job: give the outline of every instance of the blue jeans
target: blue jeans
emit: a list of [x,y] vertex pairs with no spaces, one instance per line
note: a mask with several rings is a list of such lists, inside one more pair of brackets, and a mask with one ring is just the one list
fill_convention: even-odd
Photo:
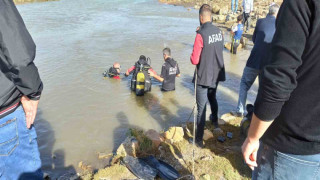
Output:
[[239,96],[237,108],[236,112],[244,114],[245,112],[246,101],[247,97],[247,93],[249,89],[250,89],[256,78],[260,73],[260,70],[248,67],[245,67],[243,73],[240,84]]
[[[238,6],[238,1],[240,0],[231,0],[231,11],[235,13],[237,12]],[[234,9],[234,5],[235,3],[235,7]]]
[[272,147],[265,145],[261,143],[258,153],[257,158],[258,167],[253,170],[252,176],[252,180],[320,180],[320,154],[312,155],[295,155],[282,153],[273,149]]
[[197,86],[196,98],[197,104],[197,108],[198,112],[197,117],[196,139],[197,143],[198,142],[202,141],[204,133],[204,130],[206,118],[206,109],[207,101],[209,100],[210,105],[212,114],[212,120],[211,118],[212,123],[217,122],[218,120],[218,104],[216,98],[216,94],[218,83],[217,83],[215,87],[209,87],[198,85]]
[[43,174],[41,170],[40,171],[41,165],[40,154],[38,148],[36,131],[33,125],[31,129],[26,128],[26,123],[25,114],[21,105],[12,113],[0,119],[0,179],[3,180],[24,180],[33,179],[31,180],[43,179]]

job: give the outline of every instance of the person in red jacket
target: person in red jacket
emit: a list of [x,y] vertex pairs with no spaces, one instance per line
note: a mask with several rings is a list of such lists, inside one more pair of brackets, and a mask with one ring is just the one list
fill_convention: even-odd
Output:
[[223,55],[223,46],[224,40],[222,31],[211,22],[212,9],[209,5],[205,4],[200,7],[199,13],[199,18],[201,26],[197,30],[194,46],[192,54],[190,58],[192,64],[196,66],[196,70],[193,81],[196,83],[196,97],[198,113],[197,118],[197,124],[196,143],[199,147],[203,147],[203,142],[204,128],[206,117],[206,105],[209,99],[209,101],[212,113],[210,117],[211,122],[215,126],[216,130],[220,130],[218,123],[218,105],[216,97],[216,93],[219,81],[225,81],[225,75]]

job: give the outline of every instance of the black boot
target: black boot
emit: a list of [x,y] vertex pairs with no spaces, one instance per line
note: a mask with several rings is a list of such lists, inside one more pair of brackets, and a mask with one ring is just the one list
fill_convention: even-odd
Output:
[[212,123],[215,128],[219,128],[218,119],[214,119],[211,113],[209,120],[210,119]]

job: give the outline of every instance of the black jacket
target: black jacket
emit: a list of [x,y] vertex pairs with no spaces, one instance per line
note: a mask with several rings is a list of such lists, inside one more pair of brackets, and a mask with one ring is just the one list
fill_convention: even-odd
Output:
[[166,91],[170,91],[175,90],[175,80],[177,75],[180,74],[180,70],[178,65],[176,61],[172,58],[167,58],[165,61],[165,62],[162,67],[161,73],[161,77],[165,79],[164,80],[162,84],[162,90]]
[[[0,112],[20,101],[21,95],[26,95],[30,98],[35,100],[40,98],[40,96],[43,86],[37,68],[33,62],[36,52],[36,47],[19,13],[12,0],[2,0],[0,3],[0,70]],[[3,116],[9,113],[0,115]]]
[[320,1],[316,0],[285,0],[282,5],[279,11],[276,23],[276,31],[271,46],[271,63],[264,68],[262,80],[255,106],[255,114],[261,119],[266,121],[275,119],[264,135],[262,141],[276,150],[285,153],[301,155],[320,154],[320,78],[320,48],[319,44],[320,40],[320,17],[318,16],[320,12]]
[[[223,35],[221,30],[210,22],[206,22],[208,23],[203,24],[198,32],[202,36],[203,42],[203,48],[201,54],[200,61],[197,67],[198,80],[196,84],[209,87],[215,86],[218,81],[225,81],[225,75],[223,55],[224,41]],[[195,76],[193,81],[194,83]]]

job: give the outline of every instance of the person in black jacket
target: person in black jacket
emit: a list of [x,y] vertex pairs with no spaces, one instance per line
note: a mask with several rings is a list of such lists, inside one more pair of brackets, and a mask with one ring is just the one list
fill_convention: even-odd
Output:
[[176,61],[172,58],[171,57],[171,52],[170,48],[164,48],[163,51],[163,57],[165,62],[162,67],[161,74],[159,77],[158,75],[151,72],[150,71],[150,76],[154,77],[156,79],[161,82],[162,82],[162,91],[171,91],[175,90],[175,81],[176,77],[180,77],[180,70],[178,65]]
[[192,54],[190,59],[192,64],[196,65],[196,70],[193,81],[196,83],[196,96],[198,112],[197,119],[197,125],[196,142],[199,147],[203,147],[203,140],[204,128],[206,117],[206,104],[209,99],[212,114],[211,114],[210,118],[215,127],[218,128],[218,104],[216,98],[216,93],[219,81],[225,81],[225,75],[223,55],[224,42],[223,33],[219,28],[212,24],[211,19],[212,9],[209,5],[205,4],[200,7],[199,13],[199,17],[201,26],[198,27]]
[[320,48],[319,44],[320,38],[320,1],[314,0],[285,0],[280,8],[277,18],[276,25],[276,31],[271,45],[270,58],[270,62],[263,70],[262,79],[254,109],[254,113],[248,135],[242,147],[243,156],[247,164],[254,170],[252,179],[303,179],[307,180],[312,179],[320,179],[320,110],[320,95],[319,91],[320,87],[320,60],[319,62]]
[[33,125],[36,116],[38,104],[43,87],[42,82],[39,76],[38,70],[33,61],[35,57],[36,47],[23,21],[12,0],[0,1],[0,91],[0,179],[42,179],[43,175],[40,169],[41,165],[40,156],[36,138],[37,138],[35,129]]

